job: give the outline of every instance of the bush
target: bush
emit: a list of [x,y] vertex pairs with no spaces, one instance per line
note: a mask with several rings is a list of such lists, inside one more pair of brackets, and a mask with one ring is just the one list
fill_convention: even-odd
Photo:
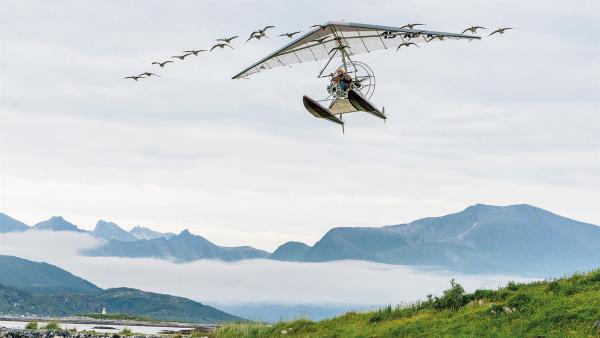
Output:
[[558,281],[553,281],[549,283],[548,284],[545,290],[547,292],[549,292],[554,294],[558,294],[560,291],[560,285]]
[[504,305],[500,304],[493,304],[490,308],[490,313],[493,314],[499,314],[504,313]]
[[31,321],[30,323],[29,321],[25,327],[26,330],[38,330],[38,322],[35,321]]
[[529,295],[525,294],[517,294],[509,299],[506,304],[508,306],[512,308],[522,309],[523,308],[530,303],[532,299]]
[[383,320],[383,316],[379,313],[377,311],[374,315],[369,318],[369,323],[373,324],[376,323],[381,322]]
[[562,293],[563,293],[568,296],[573,295],[580,291],[579,290],[576,286],[572,284],[567,284],[569,285],[565,285],[562,289]]
[[133,335],[133,333],[131,329],[126,327],[124,328],[120,331],[121,336],[122,335],[129,336]]
[[44,329],[49,330],[59,330],[60,328],[60,326],[58,322],[56,321],[50,321],[44,328]]
[[497,300],[498,298],[497,292],[492,290],[478,289],[472,294],[467,297],[469,297],[469,301],[474,300],[482,300],[482,299],[491,301],[493,300]]
[[465,296],[465,292],[464,288],[453,279],[450,282],[451,288],[444,291],[442,297],[436,297],[433,305],[435,309],[441,310],[445,309],[456,310],[463,306],[468,302],[468,298]]
[[556,281],[554,281],[549,283],[545,290],[547,292],[554,293],[552,294],[558,295],[560,294],[570,296],[580,292],[582,287],[581,284],[561,284]]
[[506,290],[507,289],[511,291],[517,291],[519,287],[518,284],[513,281],[509,281],[506,286]]
[[591,273],[587,276],[588,277],[580,281],[584,284],[599,284],[600,282],[600,271],[595,271]]

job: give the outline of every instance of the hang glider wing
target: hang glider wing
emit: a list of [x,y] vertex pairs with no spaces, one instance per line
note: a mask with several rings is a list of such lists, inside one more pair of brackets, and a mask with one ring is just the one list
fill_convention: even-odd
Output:
[[276,51],[235,75],[232,79],[244,78],[261,71],[287,65],[327,59],[341,47],[350,55],[365,53],[383,49],[396,49],[400,44],[413,42],[417,44],[448,39],[465,39],[469,40],[480,39],[480,37],[471,35],[423,30],[355,23],[337,22],[329,22],[308,32]]

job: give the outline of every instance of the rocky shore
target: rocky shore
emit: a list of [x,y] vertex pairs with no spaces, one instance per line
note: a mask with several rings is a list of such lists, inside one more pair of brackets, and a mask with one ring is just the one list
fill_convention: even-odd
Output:
[[[106,333],[80,332],[59,329],[57,330],[30,330],[20,329],[0,328],[0,338],[121,338],[120,334]],[[159,335],[132,335],[127,338],[159,338]]]
[[[163,338],[164,336],[155,334],[149,335],[142,334],[122,335],[118,333],[87,332],[89,331],[82,332],[70,330],[64,330],[60,329],[56,330],[36,330],[16,329],[0,327],[0,338]],[[205,332],[193,330],[194,336],[199,338],[207,336],[209,335]],[[190,332],[185,332],[189,335],[192,334],[191,330]]]
[[0,321],[33,322],[49,322],[54,321],[67,324],[86,324],[109,325],[136,326],[161,327],[180,328],[205,329],[212,329],[218,325],[188,323],[180,322],[158,321],[125,320],[121,319],[98,319],[82,316],[60,317],[38,317],[34,316],[26,317],[0,316]]

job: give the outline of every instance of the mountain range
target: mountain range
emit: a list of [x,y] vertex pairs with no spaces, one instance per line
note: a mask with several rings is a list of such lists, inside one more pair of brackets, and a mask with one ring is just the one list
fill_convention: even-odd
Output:
[[561,274],[573,271],[587,271],[600,266],[600,227],[591,224],[575,221],[529,205],[515,205],[502,207],[479,204],[467,208],[460,212],[444,216],[420,219],[409,223],[373,228],[335,228],[329,231],[312,248],[297,246],[298,250],[289,250],[286,256],[279,255],[279,259],[296,257],[292,260],[318,262],[345,259],[355,259],[405,265],[432,266],[471,273],[513,273],[543,276]]
[[212,307],[185,298],[155,293],[129,288],[120,288],[102,289],[87,281],[53,265],[45,263],[31,261],[11,256],[0,256],[0,305],[0,313],[7,315],[68,316],[81,313],[90,313],[97,312],[105,306],[111,313],[127,313],[162,320],[173,320],[203,323],[217,323],[225,321],[238,321],[242,319]]
[[[600,265],[600,226],[576,221],[533,206],[524,204],[505,206],[477,204],[456,213],[438,217],[423,218],[409,223],[377,227],[334,227],[312,246],[298,242],[286,242],[272,253],[246,246],[238,247],[222,247],[186,230],[177,235],[160,233],[144,228],[135,228],[127,232],[114,223],[99,221],[95,229],[89,234],[106,240],[105,245],[84,253],[92,256],[149,257],[171,259],[178,261],[191,261],[201,259],[218,259],[228,261],[258,258],[303,262],[322,262],[338,260],[363,260],[384,263],[440,268],[471,273],[515,273],[528,275],[547,276],[575,271],[587,271]],[[32,228],[69,231],[82,231],[58,216],[47,221],[37,224]],[[31,228],[5,214],[0,214],[0,232],[23,231]]]

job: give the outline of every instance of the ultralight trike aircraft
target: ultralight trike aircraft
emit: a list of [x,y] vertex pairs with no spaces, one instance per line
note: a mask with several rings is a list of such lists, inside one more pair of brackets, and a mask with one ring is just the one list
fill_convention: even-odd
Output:
[[[330,83],[327,89],[329,95],[325,98],[317,101],[307,96],[303,97],[304,106],[315,117],[329,120],[344,127],[341,115],[359,111],[366,112],[384,120],[388,119],[384,109],[379,109],[369,101],[375,90],[376,83],[374,73],[367,64],[352,59],[353,55],[384,49],[399,49],[403,47],[418,46],[419,43],[428,43],[435,41],[467,39],[467,40],[480,39],[479,36],[414,29],[415,25],[406,25],[409,27],[392,27],[357,23],[335,22],[328,22],[322,25],[315,25],[313,29],[235,75],[233,79],[246,78],[253,74],[280,66],[285,66],[313,61],[328,60],[318,74],[316,78],[329,78]],[[334,58],[341,58],[341,63],[335,67],[336,71],[327,73],[326,70],[331,69]],[[320,103],[329,103],[325,106]]]

